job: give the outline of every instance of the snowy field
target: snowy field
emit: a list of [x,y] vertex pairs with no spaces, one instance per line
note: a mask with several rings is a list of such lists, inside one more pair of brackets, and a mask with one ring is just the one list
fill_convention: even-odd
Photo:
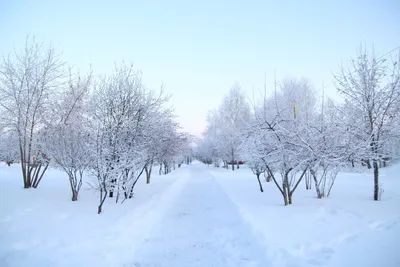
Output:
[[303,183],[294,194],[292,206],[284,207],[279,191],[273,183],[263,182],[265,192],[260,194],[255,176],[246,167],[234,172],[196,163],[180,168],[165,176],[153,175],[151,185],[146,185],[144,179],[140,181],[134,199],[116,204],[109,198],[105,204],[103,214],[97,215],[98,194],[82,188],[79,201],[74,203],[70,199],[68,180],[64,173],[50,169],[37,189],[23,190],[19,165],[8,167],[1,162],[0,167],[0,266],[66,266],[130,266],[135,267],[158,266],[176,267],[207,266],[255,266],[259,267],[276,266],[325,266],[336,267],[375,266],[396,267],[400,265],[400,164],[381,170],[381,180],[384,189],[383,200],[379,202],[372,201],[372,173],[340,173],[329,199],[316,199],[314,190],[306,190]]

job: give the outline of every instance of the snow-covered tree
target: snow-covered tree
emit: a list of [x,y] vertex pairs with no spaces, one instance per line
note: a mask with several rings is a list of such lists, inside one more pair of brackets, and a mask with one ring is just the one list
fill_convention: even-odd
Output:
[[279,91],[276,88],[274,97],[267,97],[265,94],[263,101],[255,106],[253,123],[249,128],[244,136],[243,148],[246,162],[257,176],[261,191],[261,185],[259,177],[262,171],[266,170],[283,196],[285,205],[292,204],[292,198],[293,194],[306,174],[308,168],[309,156],[307,144],[304,140],[303,136],[309,126],[308,121],[314,116],[315,100],[313,90],[305,80],[284,80]]
[[90,130],[88,130],[86,101],[91,80],[91,75],[83,76],[77,75],[74,77],[71,73],[68,85],[64,91],[60,95],[59,103],[54,108],[53,120],[47,125],[43,132],[42,139],[47,156],[51,158],[53,165],[67,174],[69,179],[72,197],[72,201],[77,201],[80,189],[82,184],[83,174],[88,168],[91,162],[91,153],[89,148],[90,136]]
[[264,122],[261,126],[264,131],[266,138],[270,141],[266,142],[269,146],[265,148],[268,152],[265,162],[267,169],[275,184],[281,193],[283,197],[285,205],[292,204],[292,198],[293,194],[304,177],[307,167],[306,163],[307,161],[305,150],[301,143],[298,133],[303,130],[302,124],[296,122],[294,118],[287,121],[282,121],[274,126],[272,122]]
[[267,168],[265,162],[265,151],[263,150],[265,147],[264,141],[265,142],[264,136],[261,135],[262,131],[258,131],[260,130],[254,124],[253,127],[249,128],[246,133],[244,133],[243,137],[243,141],[241,145],[241,154],[247,165],[252,171],[256,175],[261,192],[264,192],[260,178],[260,175],[266,172]]
[[390,60],[386,58],[378,57],[374,52],[368,53],[365,48],[361,48],[357,57],[351,60],[348,66],[342,66],[340,73],[334,76],[336,81],[336,86],[339,92],[343,97],[348,108],[350,116],[354,116],[359,123],[356,128],[354,125],[349,124],[349,131],[354,131],[354,135],[359,135],[362,140],[367,141],[368,145],[365,157],[366,160],[372,160],[372,164],[374,172],[374,200],[378,200],[379,196],[379,162],[384,161],[390,158],[389,151],[384,149],[385,145],[389,138],[399,132],[399,129],[394,127],[396,119],[399,115],[400,97],[400,55]]
[[177,132],[178,126],[167,109],[163,107],[168,98],[163,96],[162,90],[159,95],[148,89],[143,85],[140,72],[134,70],[132,66],[123,64],[116,67],[112,75],[103,78],[95,85],[91,96],[89,113],[91,126],[93,130],[91,148],[93,159],[90,169],[92,175],[97,179],[93,187],[100,192],[100,202],[97,213],[101,213],[107,194],[118,202],[121,196],[125,200],[133,197],[135,186],[143,173],[148,171],[148,182],[150,182],[151,169],[154,162],[158,161],[169,171],[181,149],[180,136]]
[[208,122],[206,130],[203,134],[203,138],[198,141],[198,146],[196,149],[196,158],[205,164],[214,164],[214,166],[219,167],[222,160],[225,168],[227,166],[227,160],[224,159],[224,156],[219,148],[219,144],[220,142],[218,138],[221,131],[219,128],[220,122],[219,124],[219,119],[218,114],[214,111],[210,111],[207,118],[207,122]]
[[58,53],[52,48],[46,48],[41,44],[36,42],[35,38],[28,37],[24,48],[4,58],[0,66],[0,105],[2,116],[4,116],[8,127],[12,127],[17,132],[18,138],[18,146],[20,157],[24,188],[37,187],[40,180],[48,166],[48,160],[38,146],[37,139],[37,134],[45,123],[50,111],[51,97],[60,84],[60,79],[63,75],[63,64]]
[[318,198],[328,197],[334,184],[338,171],[356,160],[355,157],[361,147],[359,142],[355,140],[352,136],[348,134],[345,124],[341,122],[343,118],[342,112],[340,106],[336,106],[332,100],[328,99],[327,103],[322,102],[322,109],[308,122],[308,126],[302,134],[302,141],[308,155],[308,176],[313,179]]
[[147,129],[147,140],[148,145],[147,147],[148,163],[145,168],[146,174],[146,182],[150,184],[150,178],[154,164],[159,164],[159,174],[168,174],[176,164],[181,164],[183,160],[182,157],[186,148],[182,141],[185,134],[178,134],[179,126],[171,112],[171,110],[161,110],[163,109],[157,111],[156,116],[154,116],[154,125]]
[[16,132],[12,130],[7,130],[0,134],[0,161],[3,161],[9,166],[13,163],[18,161],[19,156],[18,145],[18,137]]
[[171,129],[164,133],[168,133],[168,135],[161,135],[162,141],[162,145],[157,156],[157,160],[159,164],[160,168],[159,170],[159,174],[166,174],[170,172],[180,158],[188,148],[190,144],[191,139],[189,135],[185,133],[181,133],[177,131],[176,124],[170,124]]
[[217,151],[215,144],[212,139],[206,137],[206,138],[202,139],[197,145],[195,152],[196,158],[203,163],[208,165],[213,164],[215,165],[213,166],[219,167],[219,162],[220,160],[218,156]]
[[243,129],[248,125],[251,115],[250,108],[245,95],[238,84],[235,84],[224,98],[220,106],[217,110],[210,112],[208,119],[208,127],[206,134],[215,141],[217,152],[220,158],[224,161],[224,165],[227,167],[228,163],[232,163],[232,170],[235,170],[234,163],[239,161],[239,147],[241,143],[241,138],[240,136]]
[[92,127],[95,131],[93,138],[93,144],[92,151],[94,159],[91,168],[92,172],[97,180],[97,188],[100,192],[101,200],[98,209],[98,213],[101,213],[103,204],[107,196],[114,197],[115,192],[117,202],[121,191],[124,195],[125,199],[133,196],[133,188],[138,178],[143,171],[146,163],[145,155],[142,153],[144,144],[141,143],[143,118],[146,110],[146,92],[141,80],[141,76],[139,72],[134,71],[133,67],[123,64],[119,67],[116,67],[113,74],[100,80],[95,86],[91,98],[91,108],[90,112]]
[[146,179],[146,183],[149,184],[150,182],[154,164],[159,160],[162,149],[164,142],[165,135],[169,134],[169,123],[172,122],[170,119],[171,114],[169,110],[162,110],[160,106],[151,111],[148,117],[146,127],[146,142],[147,146],[146,149],[147,159],[148,157],[147,163],[145,167]]

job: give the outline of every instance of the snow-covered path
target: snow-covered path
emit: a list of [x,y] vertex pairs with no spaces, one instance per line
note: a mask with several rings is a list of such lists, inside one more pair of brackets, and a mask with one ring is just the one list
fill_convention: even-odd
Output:
[[142,267],[155,266],[243,266],[269,266],[265,256],[265,251],[258,241],[257,237],[252,233],[251,229],[243,220],[239,214],[237,209],[220,186],[208,172],[204,166],[192,165],[190,169],[188,180],[180,193],[171,204],[164,217],[154,229],[134,256],[134,262],[128,266]]

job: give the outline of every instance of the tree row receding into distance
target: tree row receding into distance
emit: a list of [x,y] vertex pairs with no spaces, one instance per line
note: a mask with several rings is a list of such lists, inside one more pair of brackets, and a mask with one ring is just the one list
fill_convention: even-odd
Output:
[[78,200],[79,194],[85,175],[89,178],[87,182],[99,193],[98,213],[102,213],[102,208],[107,196],[122,202],[133,197],[139,177],[145,173],[147,184],[150,180],[153,166],[158,165],[160,174],[165,174],[190,157],[191,136],[181,131],[172,109],[167,106],[169,97],[165,95],[162,89],[158,92],[147,88],[143,83],[141,73],[128,64],[122,63],[114,66],[112,73],[107,75],[94,75],[92,71],[84,74],[69,66],[62,60],[62,56],[53,47],[47,47],[28,36],[24,48],[4,57],[0,65],[0,158],[10,164],[15,161],[20,162],[24,188],[37,188],[50,164],[65,172],[69,179],[72,201]]
[[250,102],[238,84],[234,85],[222,101],[219,108],[210,112],[208,118],[208,126],[196,151],[197,158],[207,164],[213,164],[218,167],[221,163],[227,168],[230,163],[233,171],[237,162],[244,161],[257,177],[260,191],[263,192],[260,176],[265,175],[266,179],[273,182],[282,195],[284,204],[292,204],[294,193],[304,179],[308,190],[314,185],[318,198],[329,197],[339,170],[351,168],[373,168],[373,200],[379,200],[383,191],[379,181],[379,169],[385,166],[391,161],[396,160],[400,154],[400,57],[380,57],[361,48],[357,57],[349,61],[348,65],[341,66],[340,71],[333,78],[336,87],[343,100],[336,103],[331,99],[320,98],[316,89],[305,79],[285,79],[279,83],[275,82],[273,93],[269,95],[265,92]]

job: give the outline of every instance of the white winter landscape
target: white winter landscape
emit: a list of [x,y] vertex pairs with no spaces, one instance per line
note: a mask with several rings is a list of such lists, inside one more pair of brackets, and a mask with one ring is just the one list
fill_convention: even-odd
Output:
[[400,267],[400,1],[326,0],[270,0],[134,1],[130,0],[0,1],[0,267],[382,267]]
[[50,169],[48,175],[37,190],[24,191],[21,185],[19,165],[8,167],[4,164],[0,164],[0,261],[2,266],[179,266],[357,266],[369,267],[382,266],[393,267],[400,266],[399,246],[400,224],[400,164],[383,170],[381,178],[385,191],[381,202],[372,202],[371,185],[372,172],[339,174],[331,196],[327,199],[316,199],[314,192],[301,186],[294,197],[296,204],[285,208],[274,185],[263,180],[265,193],[257,192],[258,186],[254,175],[245,166],[236,172],[206,166],[196,161],[164,176],[155,175],[153,183],[147,185],[141,180],[134,199],[123,204],[108,201],[103,215],[96,215],[97,195],[83,189],[82,195],[78,202],[71,202],[69,196],[68,179],[64,173]]

